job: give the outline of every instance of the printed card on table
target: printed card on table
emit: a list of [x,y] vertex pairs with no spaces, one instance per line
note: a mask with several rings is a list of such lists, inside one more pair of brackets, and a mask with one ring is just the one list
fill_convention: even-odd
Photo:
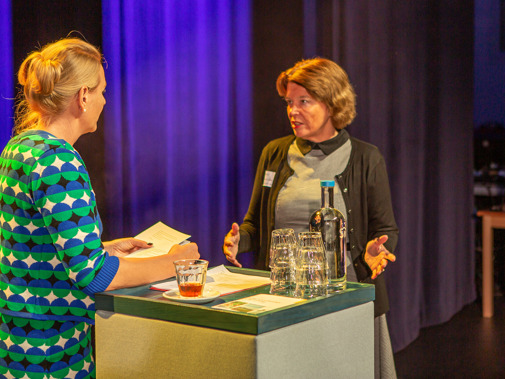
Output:
[[281,296],[266,294],[259,294],[253,296],[213,306],[212,308],[251,314],[257,314],[285,307],[306,301],[305,299],[301,299]]

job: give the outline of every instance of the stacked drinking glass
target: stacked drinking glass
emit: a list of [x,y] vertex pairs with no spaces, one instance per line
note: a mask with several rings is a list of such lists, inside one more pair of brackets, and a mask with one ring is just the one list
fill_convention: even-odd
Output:
[[321,234],[320,232],[305,232],[299,233],[297,242],[293,229],[277,229],[272,232],[272,236],[270,253],[271,287],[270,293],[285,296],[292,296],[302,298],[311,298],[326,295],[328,286],[327,273],[327,262],[325,258],[325,250]]

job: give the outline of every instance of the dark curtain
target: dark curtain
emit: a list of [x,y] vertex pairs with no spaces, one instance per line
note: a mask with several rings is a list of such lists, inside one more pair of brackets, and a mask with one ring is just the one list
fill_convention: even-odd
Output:
[[198,243],[201,256],[215,265],[226,262],[221,250],[222,241],[232,222],[246,212],[253,178],[252,151],[250,1],[156,1],[140,2],[131,0],[115,1],[103,1],[103,45],[107,64],[107,104],[104,110],[105,130],[105,164],[107,205],[104,222],[112,236],[134,235],[159,220],[192,236],[191,240]]
[[[101,26],[101,0],[77,0],[73,1],[61,0],[52,0],[49,7],[47,2],[36,0],[11,1],[11,13],[0,12],[0,17],[11,18],[12,48],[10,55],[13,59],[14,75],[5,80],[11,80],[11,85],[17,85],[15,74],[22,62],[30,52],[37,48],[70,35],[85,39],[90,43],[101,48],[102,33]],[[105,209],[105,176],[103,171],[104,153],[103,133],[104,127],[102,117],[98,123],[98,130],[94,133],[82,136],[77,142],[75,146],[83,158],[89,171],[99,208],[102,213]],[[6,128],[10,136],[13,125],[13,121]],[[12,120],[2,117],[2,127],[5,122]],[[0,38],[0,44],[4,43],[4,39]],[[107,225],[105,225],[105,235],[107,235]],[[1,27],[7,27],[3,23]]]
[[332,58],[346,69],[357,93],[357,118],[349,128],[352,135],[377,145],[387,161],[395,213],[400,230],[400,238],[397,250],[397,262],[389,266],[386,274],[391,306],[388,318],[393,346],[397,352],[417,337],[420,328],[447,321],[464,306],[475,299],[473,208],[472,180],[473,154],[472,146],[473,76],[473,1],[368,1],[364,0],[336,1],[306,1],[305,35],[314,37],[305,43],[307,56],[320,55]]
[[253,109],[253,117],[254,165],[258,162],[262,149],[270,140],[293,133],[287,117],[285,103],[279,96],[276,89],[276,79],[280,73],[290,67],[297,61],[303,58],[304,50],[303,38],[304,34],[303,20],[304,20],[303,0],[253,0],[252,5],[253,21],[252,25],[253,77],[253,93],[252,97]]

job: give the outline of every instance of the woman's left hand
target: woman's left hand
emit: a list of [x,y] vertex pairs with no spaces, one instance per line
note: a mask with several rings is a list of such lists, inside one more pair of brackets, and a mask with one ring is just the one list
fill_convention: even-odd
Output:
[[153,246],[145,241],[134,238],[122,238],[111,241],[103,242],[103,244],[105,249],[110,255],[120,257],[124,257],[140,249],[149,248]]
[[389,262],[393,262],[396,260],[396,256],[388,251],[384,245],[388,238],[387,234],[382,236],[368,242],[366,247],[365,256],[365,260],[368,265],[372,271],[372,279],[374,279],[385,271],[385,269]]

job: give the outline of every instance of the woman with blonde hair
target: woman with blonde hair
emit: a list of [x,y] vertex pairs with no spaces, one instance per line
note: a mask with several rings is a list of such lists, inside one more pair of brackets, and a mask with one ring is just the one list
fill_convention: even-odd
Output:
[[166,255],[143,259],[125,259],[129,253],[150,246],[147,242],[132,238],[125,238],[103,243],[100,238],[102,227],[88,173],[82,158],[73,146],[80,136],[96,130],[98,119],[106,102],[104,96],[106,84],[101,54],[97,48],[77,38],[68,38],[50,44],[30,54],[20,66],[18,77],[22,90],[18,106],[14,136],[3,150],[0,161],[0,376],[8,378],[95,378],[95,368],[92,355],[90,326],[94,323],[94,294],[98,292],[149,283],[175,275],[173,260],[200,257],[195,243],[172,248]]
[[281,73],[277,80],[277,92],[286,101],[288,117],[294,134],[271,141],[263,150],[257,168],[249,209],[241,225],[234,223],[224,240],[223,250],[228,260],[234,265],[241,266],[237,258],[238,253],[254,251],[256,269],[268,269],[270,238],[273,229],[291,228],[298,232],[308,231],[310,213],[320,208],[321,195],[320,180],[334,180],[336,184],[334,205],[346,217],[348,254],[347,280],[374,283],[376,288],[375,313],[375,369],[376,377],[390,378],[396,376],[392,351],[385,316],[389,306],[383,274],[388,263],[396,260],[394,253],[398,237],[398,230],[393,213],[386,167],[383,157],[375,146],[351,137],[345,128],[355,117],[355,93],[345,71],[333,61],[321,57],[298,62],[291,68]]

